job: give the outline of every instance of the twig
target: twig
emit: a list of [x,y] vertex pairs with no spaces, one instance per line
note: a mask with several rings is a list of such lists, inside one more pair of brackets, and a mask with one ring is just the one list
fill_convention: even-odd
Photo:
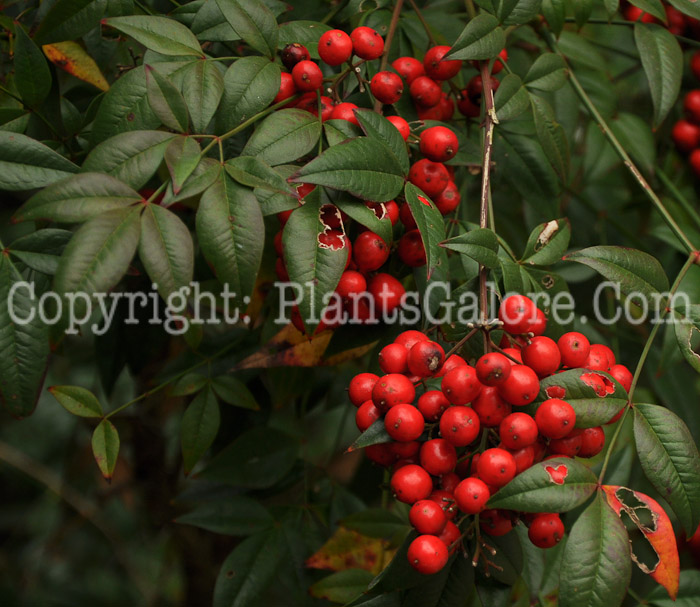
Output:
[[408,0],[417,17],[421,23],[428,37],[430,43],[433,47],[437,44],[430,30],[430,26],[429,25],[423,16],[419,8],[415,2],[415,0]]
[[[381,61],[379,71],[384,71],[387,67],[391,45],[393,40],[398,21],[404,0],[396,0],[394,7],[385,42],[384,51]],[[375,100],[373,110],[378,113],[381,111],[382,105],[381,101]]]

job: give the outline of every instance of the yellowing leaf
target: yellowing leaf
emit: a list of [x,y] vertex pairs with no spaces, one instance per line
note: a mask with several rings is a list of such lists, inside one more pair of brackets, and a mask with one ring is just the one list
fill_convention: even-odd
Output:
[[363,569],[378,574],[382,567],[382,553],[389,543],[385,540],[371,538],[340,526],[334,534],[317,552],[307,559],[306,563],[307,567],[337,571],[341,571],[349,569]]
[[109,85],[96,63],[78,43],[71,41],[65,41],[52,44],[43,45],[42,49],[49,60],[57,66],[77,78],[94,86],[103,91],[109,90]]

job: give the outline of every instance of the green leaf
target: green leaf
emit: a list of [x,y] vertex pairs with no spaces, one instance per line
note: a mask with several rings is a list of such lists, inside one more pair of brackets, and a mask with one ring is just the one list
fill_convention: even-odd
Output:
[[620,0],[604,0],[604,4],[609,17],[611,17],[617,12],[619,8]]
[[680,11],[686,15],[688,15],[696,19],[700,19],[700,6],[696,5],[698,4],[692,0],[669,0],[669,2],[672,6]]
[[321,133],[321,128],[318,118],[306,111],[297,109],[284,109],[273,113],[262,122],[258,126],[240,154],[245,155],[257,156],[269,165],[274,166],[293,161],[305,155],[313,149],[317,143]]
[[82,387],[65,385],[67,386],[54,386],[48,389],[48,390],[65,409],[71,414],[83,417],[103,417],[103,411],[102,407],[96,396],[90,391]]
[[561,34],[565,22],[566,14],[566,4],[565,0],[542,0],[542,13],[553,33],[557,36]]
[[191,116],[193,126],[195,133],[205,133],[209,124],[216,112],[223,93],[224,85],[223,76],[216,62],[208,60],[194,61],[183,69],[182,78],[182,92]]
[[248,607],[255,604],[260,595],[273,584],[279,572],[278,568],[280,561],[289,559],[286,554],[282,529],[272,529],[269,531],[253,535],[239,543],[224,561],[216,581],[213,600],[213,607]]
[[362,569],[344,569],[346,570],[337,571],[313,584],[309,589],[311,596],[321,599],[326,599],[336,603],[347,603],[353,600],[363,593],[369,582],[374,578],[373,574],[366,570]]
[[48,328],[39,315],[39,305],[29,286],[20,288],[21,282],[26,284],[22,276],[6,254],[0,254],[0,350],[3,354],[0,358],[0,401],[13,417],[20,418],[28,416],[33,412],[41,391],[48,362],[49,352]]
[[220,415],[218,402],[211,389],[205,389],[198,394],[187,407],[183,415],[181,425],[181,443],[183,459],[184,474],[189,474],[195,465],[206,452],[213,442],[218,432],[220,424]]
[[300,315],[308,334],[312,335],[318,326],[321,314],[325,308],[324,298],[334,291],[345,268],[348,255],[347,243],[341,248],[335,249],[319,242],[319,236],[326,228],[320,219],[321,197],[309,195],[305,204],[292,213],[283,230],[282,242],[285,263],[291,281],[303,287],[296,293]]
[[524,512],[565,512],[571,510],[585,502],[593,493],[597,486],[597,478],[587,467],[575,460],[568,458],[554,458],[537,463],[517,476],[509,483],[494,494],[488,502],[489,508],[518,510]]
[[697,335],[700,334],[700,305],[696,304],[691,304],[689,309],[683,309],[683,314],[679,313],[678,308],[674,308],[673,326],[676,339],[682,354],[691,367],[700,373],[700,356],[695,349],[697,341]]
[[381,115],[369,109],[357,109],[355,114],[364,133],[368,136],[379,140],[386,144],[403,171],[404,175],[407,174],[410,167],[406,144],[399,132],[388,120]]
[[295,195],[296,191],[294,187],[290,185],[284,177],[274,169],[258,158],[253,156],[238,156],[227,161],[225,165],[226,172],[234,179],[241,184],[254,188],[269,190],[288,195]]
[[86,172],[71,176],[47,187],[29,199],[13,216],[13,221],[46,220],[67,223],[83,222],[107,211],[123,208],[141,200],[141,194],[118,179],[102,173],[90,173]]
[[279,28],[278,48],[283,48],[288,44],[297,43],[305,46],[308,50],[311,57],[315,59],[319,59],[318,50],[318,43],[321,36],[332,28],[324,23],[314,21],[302,20],[295,20],[281,24]]
[[197,12],[189,28],[197,35],[199,40],[204,41],[230,42],[240,40],[240,35],[231,26],[226,20],[220,10],[216,0],[205,0]]
[[19,191],[40,188],[60,180],[78,171],[78,167],[74,164],[48,147],[33,139],[24,135],[7,131],[0,131],[0,190]]
[[476,228],[441,243],[444,248],[456,251],[478,262],[482,265],[489,268],[497,268],[500,262],[497,254],[499,247],[497,238],[495,234],[492,230],[484,228]]
[[196,373],[187,373],[173,384],[170,393],[173,396],[187,396],[198,392],[206,386],[209,382],[209,378],[203,375]]
[[[580,369],[571,369],[542,379],[540,383],[540,391],[534,403],[523,410],[533,414],[541,402],[553,397],[562,398],[572,406],[576,413],[576,427],[587,428],[603,425],[607,423],[627,404],[628,396],[623,387],[606,373],[597,371],[593,372],[602,378],[605,383],[610,385],[612,392],[603,397],[598,396],[594,388],[583,381],[582,377],[592,372]],[[556,396],[561,393],[562,388],[565,392],[564,396]]]
[[404,190],[405,198],[417,225],[426,254],[427,279],[429,279],[438,266],[447,267],[447,262],[446,252],[439,246],[445,240],[445,227],[443,218],[432,200],[428,197],[418,188],[409,182],[406,182]]
[[565,548],[561,566],[559,600],[559,607],[618,607],[624,599],[631,576],[631,562],[628,535],[624,525],[608,504],[604,496],[599,492],[595,499],[574,524]]
[[92,438],[92,451],[99,469],[106,480],[110,481],[114,470],[119,452],[120,444],[119,436],[116,428],[108,419],[104,419],[98,424],[93,433]]
[[73,235],[71,231],[67,230],[46,228],[36,231],[13,241],[9,250],[10,254],[18,259],[28,267],[35,271],[49,275],[55,274],[61,256],[65,247]]
[[573,3],[574,15],[577,27],[580,28],[586,24],[591,15],[593,8],[593,0],[578,0]]
[[392,438],[386,431],[383,419],[378,419],[353,442],[347,450],[349,452],[353,451],[377,444],[392,442]]
[[[680,581],[678,594],[675,600],[670,598],[666,589],[658,584],[647,596],[645,605],[651,605],[654,607],[695,607],[700,599],[700,572],[696,569],[686,569],[680,572]],[[641,603],[638,607],[642,607]]]
[[[55,290],[60,294],[83,292],[89,295],[106,292],[115,286],[126,272],[138,245],[140,230],[140,209],[127,208],[113,210],[96,216],[86,223],[77,231],[65,250],[60,262],[55,278]],[[87,304],[81,299],[75,301],[76,318],[85,312]]]
[[42,52],[26,33],[21,25],[17,24],[15,28],[15,40],[14,57],[15,77],[14,82],[23,101],[27,106],[35,107],[41,104],[50,92],[52,81],[51,73],[45,57]]
[[500,172],[504,177],[526,200],[551,200],[556,198],[559,192],[557,176],[539,142],[530,135],[520,135],[502,130],[496,137],[494,147],[494,155],[497,166],[501,167]]
[[638,456],[645,474],[660,494],[669,504],[683,526],[688,536],[692,535],[700,523],[700,457],[693,438],[683,420],[666,408],[649,404],[636,404],[633,409],[634,413],[634,433]]
[[505,25],[518,25],[526,23],[531,20],[540,13],[541,0],[494,0],[495,12],[501,22]]
[[278,65],[263,57],[250,56],[238,59],[227,69],[223,80],[224,88],[219,111],[216,116],[218,132],[227,132],[270,105],[280,88],[281,73]]
[[253,410],[261,409],[251,392],[243,382],[232,376],[223,375],[214,378],[212,381],[212,387],[217,396],[226,403],[238,407]]
[[334,204],[352,219],[381,237],[389,245],[393,239],[393,226],[389,217],[378,218],[374,210],[368,207],[363,203],[359,201],[346,198],[340,198],[334,201]]
[[194,137],[181,136],[183,137],[177,137],[170,141],[164,152],[164,158],[170,174],[172,190],[174,194],[179,194],[184,184],[200,163],[201,159],[201,148]]
[[348,192],[361,199],[383,202],[393,199],[399,194],[404,184],[403,172],[401,166],[385,144],[378,140],[367,137],[360,137],[329,148],[300,169],[291,180],[298,183],[311,183],[321,185]]
[[409,564],[407,556],[408,548],[412,542],[418,535],[415,530],[411,530],[404,540],[387,566],[372,581],[368,587],[371,591],[384,593],[415,586],[425,579],[422,575],[417,575],[415,569]]
[[100,19],[105,16],[107,5],[107,0],[57,0],[42,17],[35,35],[36,42],[41,45],[70,40],[78,39],[100,24]]
[[614,119],[608,122],[609,126],[621,144],[628,152],[635,163],[648,174],[653,174],[656,163],[656,142],[649,122],[639,116],[621,111]]
[[188,228],[177,215],[156,204],[148,204],[142,213],[139,246],[139,256],[152,283],[157,284],[157,291],[166,302],[171,294],[184,288],[188,288],[193,277],[194,265],[194,245]]
[[547,157],[563,182],[568,182],[569,156],[569,150],[564,129],[556,120],[554,113],[550,105],[538,96],[530,95],[530,99],[533,111],[535,126],[538,138]]
[[112,27],[133,38],[147,48],[163,55],[176,56],[189,56],[204,57],[203,52],[194,34],[185,26],[175,20],[160,16],[140,15],[134,16],[113,17],[103,20],[104,24]]
[[538,225],[530,234],[523,256],[522,262],[529,265],[549,265],[561,260],[569,245],[571,234],[571,227],[568,219],[563,218]]
[[186,180],[181,190],[176,194],[173,192],[172,187],[169,187],[161,204],[164,206],[170,206],[176,202],[192,199],[198,196],[213,184],[220,176],[222,172],[222,166],[219,161],[209,158],[205,158],[200,161],[190,177]]
[[273,59],[277,50],[278,26],[275,17],[267,7],[259,0],[216,0],[221,11],[226,19],[245,42],[259,52]]
[[271,487],[286,476],[293,467],[299,450],[299,445],[296,439],[285,433],[272,427],[257,426],[237,436],[236,440],[216,455],[199,475],[201,478],[230,485],[255,489],[262,489]]
[[225,173],[223,173],[202,196],[196,217],[196,229],[200,247],[221,283],[229,286],[231,292],[235,293],[234,301],[239,305],[252,293],[261,261],[264,244],[264,228],[263,217],[257,200],[251,190],[238,184]]
[[266,508],[258,501],[244,495],[229,495],[224,498],[216,499],[198,499],[194,504],[194,509],[175,519],[176,523],[192,525],[220,535],[246,536],[256,533],[272,526],[274,519]]
[[330,147],[343,142],[348,139],[353,139],[361,135],[362,131],[355,125],[345,120],[339,119],[328,119],[323,124],[323,131]]
[[520,77],[514,74],[507,74],[503,79],[499,87],[494,96],[494,102],[495,110],[500,123],[514,118],[518,116],[528,109],[530,104],[529,98]]
[[651,304],[661,294],[668,290],[668,280],[662,266],[656,258],[644,252],[635,249],[613,246],[594,246],[565,255],[565,260],[584,264],[592,268],[609,280],[619,284],[621,292],[626,295],[638,293],[645,297]]
[[82,168],[83,172],[95,171],[106,173],[113,176],[136,189],[143,187],[154,174],[163,160],[165,151],[169,142],[174,138],[174,134],[161,131],[134,131],[120,134],[113,137],[95,147],[85,160]]
[[155,114],[167,128],[183,133],[188,131],[189,117],[187,106],[181,93],[170,81],[153,67],[149,65],[145,65],[148,99],[150,106]]
[[505,47],[505,34],[499,23],[498,19],[489,13],[481,13],[469,21],[465,28],[459,36],[446,57],[451,59],[472,60],[484,60],[494,58]]
[[630,0],[631,4],[641,9],[645,12],[655,17],[662,22],[667,22],[667,16],[664,8],[664,4],[659,0]]
[[524,79],[526,86],[531,89],[550,91],[558,90],[565,85],[568,74],[568,70],[564,59],[559,55],[552,53],[544,53],[539,55],[528,71]]
[[394,513],[382,508],[371,508],[352,514],[342,519],[341,524],[342,526],[366,536],[381,539],[389,539],[400,533],[405,534],[410,529],[408,524]]
[[683,55],[679,44],[675,37],[667,29],[655,24],[648,24],[637,22],[634,26],[635,42],[640,53],[641,61],[649,83],[654,109],[654,126],[658,126],[665,118],[677,100],[681,85],[682,71],[676,68],[683,63]]

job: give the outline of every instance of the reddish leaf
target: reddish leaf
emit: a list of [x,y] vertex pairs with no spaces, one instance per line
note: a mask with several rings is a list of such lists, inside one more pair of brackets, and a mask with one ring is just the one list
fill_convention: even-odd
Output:
[[317,552],[307,559],[306,563],[307,567],[337,571],[355,568],[370,571],[376,574],[380,569],[382,560],[380,556],[388,543],[384,540],[371,538],[345,528],[341,526],[334,534]]
[[103,91],[109,90],[109,85],[96,63],[77,42],[70,41],[44,45],[42,48],[48,59],[57,66],[75,77],[96,87]]

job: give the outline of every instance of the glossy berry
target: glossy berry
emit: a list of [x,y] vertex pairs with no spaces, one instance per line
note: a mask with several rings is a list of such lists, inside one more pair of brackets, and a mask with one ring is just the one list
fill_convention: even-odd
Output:
[[574,410],[570,404],[560,399],[548,399],[541,404],[537,410],[535,418],[540,434],[551,439],[558,439],[563,438],[569,434],[574,428],[576,420],[576,415]]
[[454,355],[449,356],[439,371],[436,375],[436,377],[443,377],[447,373],[458,366],[467,365],[467,363],[461,356],[453,354]]
[[480,479],[488,485],[498,487],[502,487],[514,478],[516,471],[516,465],[512,454],[504,449],[498,448],[488,449],[482,453],[477,463],[477,473]]
[[449,46],[434,46],[427,51],[424,58],[423,64],[426,74],[431,78],[438,80],[447,80],[452,78],[458,74],[462,66],[462,60],[447,60],[442,58],[451,50]]
[[318,44],[318,53],[321,59],[327,64],[331,66],[337,66],[347,61],[351,58],[353,50],[353,44],[351,38],[341,30],[336,29],[327,31],[321,35]]
[[692,56],[690,63],[690,67],[693,74],[697,80],[700,80],[700,51],[696,51]]
[[456,447],[462,447],[471,444],[479,434],[480,428],[479,418],[471,408],[462,406],[454,406],[449,408],[443,413],[439,423],[440,433],[442,437]]
[[368,284],[368,291],[374,299],[378,312],[384,315],[391,313],[402,304],[406,292],[401,282],[393,276],[387,273],[378,273],[371,278]]
[[366,401],[372,399],[372,391],[379,378],[378,376],[372,373],[360,373],[351,380],[348,391],[351,402],[357,407],[361,405]]
[[426,194],[432,198],[438,196],[446,187],[450,180],[450,176],[445,166],[441,163],[434,162],[428,159],[421,159],[413,164],[410,168],[408,178],[409,181],[419,188]]
[[[405,142],[407,141],[410,134],[410,127],[407,121],[403,118],[394,114],[393,116],[388,116],[386,117],[397,129],[401,135]],[[392,224],[396,222],[392,222]]]
[[407,553],[407,557],[410,564],[415,570],[422,574],[427,575],[435,574],[443,569],[447,562],[449,557],[448,549],[444,542],[434,535],[420,535],[410,543]]
[[474,368],[468,365],[461,365],[445,374],[443,378],[441,387],[443,392],[449,401],[454,405],[465,405],[475,399],[481,391],[483,386],[478,380],[476,372]]
[[534,419],[529,415],[519,412],[508,415],[500,424],[499,429],[499,435],[502,443],[507,449],[517,450],[532,445],[537,441],[538,435],[538,428]]
[[292,70],[292,76],[297,89],[301,91],[314,91],[318,89],[322,86],[323,75],[318,65],[310,60],[304,60],[297,63]]
[[331,114],[331,118],[334,119],[344,120],[353,124],[359,127],[359,123],[355,114],[354,110],[358,109],[358,106],[352,103],[346,102],[335,105]]
[[521,349],[521,354],[524,364],[528,366],[540,377],[545,377],[554,373],[559,368],[561,361],[561,354],[556,342],[550,338],[543,336],[536,336],[531,339],[530,343],[525,346]]
[[371,394],[371,398],[380,411],[386,411],[395,405],[405,403],[412,403],[415,398],[415,388],[409,379],[403,375],[399,374],[388,374],[377,379]]
[[535,321],[531,324],[530,328],[530,332],[535,336],[540,336],[545,332],[547,323],[547,319],[543,311],[537,308],[536,313],[536,317]]
[[445,188],[434,200],[436,206],[443,216],[448,214],[456,209],[459,205],[461,197],[459,190],[454,182],[450,180]]
[[430,495],[428,499],[432,500],[440,506],[446,514],[448,521],[450,521],[455,518],[457,511],[454,495],[447,491],[439,489],[435,489]]
[[560,439],[551,439],[548,446],[549,452],[555,455],[560,455],[570,457],[574,457],[579,454],[582,444],[582,431],[579,429],[573,429],[568,435]]
[[[466,93],[472,103],[477,106],[480,106],[482,102],[483,86],[483,81],[480,74],[473,77],[467,84]],[[490,80],[491,89],[494,96],[501,83],[496,79],[492,77]]]
[[418,409],[423,415],[426,421],[431,422],[437,422],[442,414],[451,404],[440,390],[428,390],[418,398],[417,405]]
[[499,537],[508,534],[513,528],[513,523],[507,511],[488,509],[490,510],[484,510],[480,515],[480,524],[482,531],[488,535],[495,537]]
[[293,70],[294,66],[301,61],[310,60],[310,55],[306,47],[298,43],[293,43],[285,46],[280,55],[283,64],[289,71]]
[[473,400],[471,405],[474,412],[478,415],[481,425],[487,427],[498,427],[501,423],[512,411],[512,406],[502,398],[497,387],[490,387],[486,386],[481,391],[477,397]]
[[410,464],[402,467],[393,473],[390,483],[391,487],[398,500],[405,503],[412,504],[420,500],[426,499],[432,491],[432,481],[430,475],[420,465]]
[[455,448],[451,443],[441,438],[437,438],[426,441],[420,449],[420,465],[433,476],[440,476],[448,473],[455,469],[457,461],[457,456]]
[[385,263],[389,256],[389,248],[382,238],[373,232],[369,231],[364,231],[356,239],[354,243],[353,254],[353,258],[358,268],[361,272],[370,272],[378,269]]
[[471,477],[465,479],[459,483],[454,492],[455,499],[459,510],[467,514],[477,514],[483,511],[490,497],[490,492],[487,485],[479,478]]
[[441,89],[439,84],[427,76],[418,76],[413,80],[409,86],[409,94],[418,105],[428,108],[438,105],[441,99]]
[[420,341],[427,341],[429,340],[428,336],[420,331],[414,330],[406,330],[398,335],[395,339],[394,343],[400,344],[410,350],[414,344]]
[[400,57],[393,61],[391,65],[409,85],[417,77],[425,75],[425,71],[423,65],[423,63],[413,57],[405,56],[404,57]]
[[493,65],[491,73],[495,75],[500,72],[504,68],[504,64],[508,61],[508,54],[505,48],[500,51]]
[[700,177],[700,148],[692,151],[688,159],[688,162],[690,167],[696,177]]
[[535,372],[529,366],[516,364],[511,367],[511,373],[503,384],[498,386],[498,390],[501,395],[506,401],[515,406],[524,406],[534,401],[539,392],[539,380]]
[[368,446],[363,451],[369,460],[385,468],[390,466],[396,462],[396,456],[392,451],[390,443],[381,443]]
[[409,372],[415,376],[422,377],[430,377],[440,368],[444,360],[444,350],[440,345],[432,341],[420,341],[411,348],[408,354],[407,364]]
[[355,418],[358,429],[363,432],[369,428],[375,421],[381,417],[381,414],[372,401],[368,400],[357,409]]
[[361,26],[356,28],[351,32],[350,37],[352,41],[354,54],[362,59],[369,60],[373,60],[378,58],[383,54],[384,48],[384,40],[374,29],[365,26]]
[[583,366],[588,369],[596,371],[603,371],[607,372],[615,363],[615,359],[610,349],[601,344],[592,344],[589,351],[589,354]]
[[444,162],[454,157],[458,150],[459,146],[456,134],[451,129],[441,126],[434,126],[426,129],[421,132],[420,139],[420,150],[423,155],[435,162]]
[[476,363],[475,368],[479,381],[486,386],[496,386],[504,383],[511,373],[511,369],[512,363],[507,357],[500,353],[492,352],[481,356]]
[[677,148],[684,153],[689,153],[700,145],[700,127],[686,120],[679,120],[673,126],[671,134],[673,140]]
[[503,329],[509,333],[514,335],[525,334],[529,332],[531,326],[537,321],[537,309],[535,303],[528,297],[521,295],[512,295],[503,300],[499,308],[498,317],[503,323]]
[[516,463],[516,476],[532,466],[535,461],[535,449],[534,445],[530,445],[516,450],[510,450]]
[[469,98],[467,90],[463,89],[460,93],[460,96],[457,102],[457,108],[462,115],[473,118],[479,117],[481,112],[480,104],[476,104]]
[[277,94],[273,100],[273,105],[293,96],[297,90],[292,75],[289,73],[283,72],[281,75],[280,87]]
[[410,209],[410,207],[407,203],[403,203],[399,209],[399,217],[401,222],[407,231],[415,230],[417,227],[417,225]]
[[405,404],[403,403],[392,406],[386,414],[384,422],[388,434],[395,440],[401,442],[406,442],[413,441],[419,438],[423,431],[424,427],[424,420],[419,410],[411,404]]
[[578,457],[587,458],[593,457],[603,450],[605,443],[605,434],[601,426],[583,429],[581,433],[581,446],[578,453]]
[[684,99],[684,108],[687,119],[696,124],[700,123],[700,89],[695,89],[687,93]]
[[370,83],[370,89],[375,98],[384,104],[392,104],[397,102],[401,97],[403,90],[403,83],[400,77],[393,72],[387,71],[382,71],[375,74]]
[[353,295],[366,291],[367,285],[365,277],[359,272],[351,270],[347,270],[342,274],[336,289],[336,293],[343,298],[347,298]]
[[577,368],[583,366],[587,360],[590,349],[590,342],[583,334],[576,332],[567,332],[558,339],[557,344],[561,357],[561,364],[566,367],[573,368]]
[[399,344],[393,343],[386,346],[380,351],[378,356],[380,368],[386,373],[405,373],[407,370],[407,360],[408,352],[405,347]]
[[535,517],[531,523],[528,532],[528,536],[531,542],[539,548],[545,549],[553,547],[563,538],[565,531],[564,526],[558,514],[542,514]]
[[624,389],[628,392],[630,390],[633,378],[632,374],[626,366],[619,364],[615,364],[610,368],[609,372],[612,377],[621,384]]
[[421,443],[417,441],[406,441],[402,442],[390,442],[392,450],[398,458],[402,458],[406,460],[411,459],[405,463],[418,463],[416,457],[421,447]]
[[[444,543],[448,550],[451,556],[457,548],[457,543],[461,535],[459,528],[449,519],[444,530],[438,537]],[[457,510],[458,509],[454,505],[452,508],[456,515]]]
[[424,500],[420,500],[414,503],[409,512],[409,521],[418,533],[437,536],[444,530],[447,522],[447,518],[442,508],[434,501],[428,499]]
[[320,96],[320,101],[315,92],[310,92],[304,94],[299,100],[296,105],[297,109],[302,109],[309,112],[318,117],[319,113],[319,105],[320,107],[322,123],[332,117],[332,115],[334,108],[332,99],[326,96]]
[[[401,261],[410,267],[421,267],[425,265],[427,261],[426,254],[421,235],[419,229],[413,229],[406,232],[399,241],[397,249],[397,253]],[[408,208],[406,204],[404,208]]]

